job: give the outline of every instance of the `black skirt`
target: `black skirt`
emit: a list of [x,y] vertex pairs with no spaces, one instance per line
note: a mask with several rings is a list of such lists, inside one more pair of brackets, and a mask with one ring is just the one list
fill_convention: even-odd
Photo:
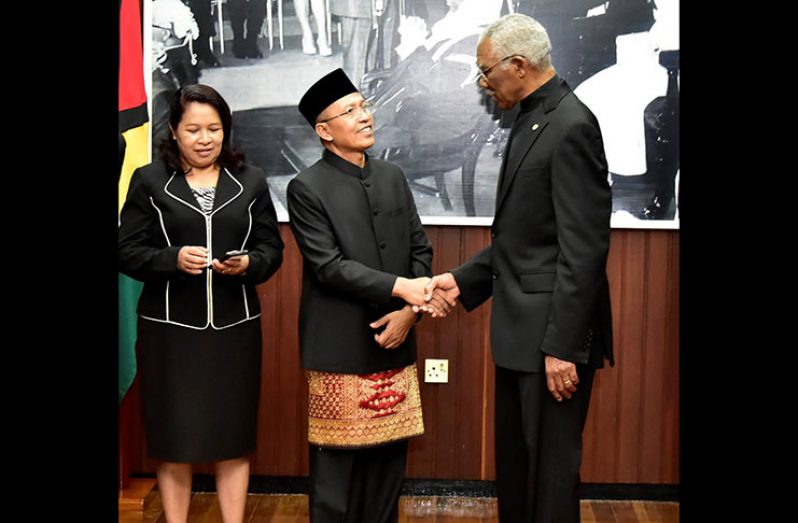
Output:
[[242,457],[254,452],[256,446],[258,405],[261,369],[261,340],[260,317],[222,330],[207,329],[197,330],[138,318],[139,377],[141,383],[143,414],[148,454],[152,459],[184,463],[217,461]]

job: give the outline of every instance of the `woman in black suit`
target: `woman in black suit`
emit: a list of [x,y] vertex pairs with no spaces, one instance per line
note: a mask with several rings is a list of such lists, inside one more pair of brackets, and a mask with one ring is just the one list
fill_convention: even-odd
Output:
[[[261,361],[261,327],[259,302],[255,286],[267,280],[281,265],[283,248],[265,174],[261,169],[244,163],[244,155],[230,146],[232,114],[225,100],[213,89],[204,85],[190,85],[176,91],[170,107],[169,135],[159,146],[159,160],[137,170],[132,177],[126,202],[120,214],[119,259],[120,271],[145,283],[138,305],[139,370],[141,381],[144,419],[149,456],[160,461],[157,471],[159,489],[168,522],[186,522],[191,490],[191,462],[215,462],[217,488],[224,522],[240,522],[243,518],[249,474],[248,455],[255,450]],[[225,252],[241,250],[247,253],[224,260]]]

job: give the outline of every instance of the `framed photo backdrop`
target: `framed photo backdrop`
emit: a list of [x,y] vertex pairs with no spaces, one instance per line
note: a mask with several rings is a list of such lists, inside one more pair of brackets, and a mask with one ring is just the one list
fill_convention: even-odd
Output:
[[602,130],[613,197],[612,227],[635,228],[679,228],[679,0],[668,0],[161,0],[145,1],[145,59],[153,75],[148,97],[152,105],[153,150],[165,135],[169,95],[182,85],[198,81],[215,87],[233,109],[233,143],[266,172],[280,221],[287,221],[285,189],[292,176],[320,158],[322,146],[295,106],[305,90],[323,74],[341,66],[375,105],[376,144],[368,154],[397,163],[405,171],[424,224],[487,225],[492,221],[499,167],[515,111],[502,112],[478,89],[475,53],[477,40],[484,27],[504,14],[518,12],[532,16],[545,26],[551,39],[553,66],[597,116]]

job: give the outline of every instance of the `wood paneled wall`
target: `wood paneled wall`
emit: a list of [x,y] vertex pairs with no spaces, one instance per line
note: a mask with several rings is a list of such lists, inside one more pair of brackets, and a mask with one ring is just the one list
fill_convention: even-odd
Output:
[[[584,437],[583,482],[679,484],[679,231],[645,230],[613,230],[607,274],[610,280],[617,366],[597,372]],[[443,479],[493,479],[493,386],[494,374],[489,345],[490,302],[470,314],[460,308],[443,320],[423,319],[418,328],[420,375],[424,358],[449,358],[449,384],[420,384],[427,433],[411,442],[407,477]],[[301,258],[287,223],[280,226],[286,246],[284,261],[276,276],[260,287],[263,334],[263,361],[258,450],[252,460],[253,475],[299,476],[308,474],[305,413],[307,386],[299,364],[296,324],[301,284]],[[490,242],[488,227],[426,226],[435,253],[433,269],[437,273],[458,265]],[[141,422],[138,387],[136,383],[128,395],[133,418],[130,429],[132,472],[153,472],[155,463],[146,458]],[[197,467],[196,472],[213,472],[209,465]]]

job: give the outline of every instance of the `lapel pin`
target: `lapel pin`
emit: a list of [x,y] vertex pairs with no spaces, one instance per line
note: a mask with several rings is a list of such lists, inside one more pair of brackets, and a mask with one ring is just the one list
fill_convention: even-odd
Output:
[[539,124],[538,123],[534,123],[531,128],[532,131],[534,131],[538,129],[539,128]]

